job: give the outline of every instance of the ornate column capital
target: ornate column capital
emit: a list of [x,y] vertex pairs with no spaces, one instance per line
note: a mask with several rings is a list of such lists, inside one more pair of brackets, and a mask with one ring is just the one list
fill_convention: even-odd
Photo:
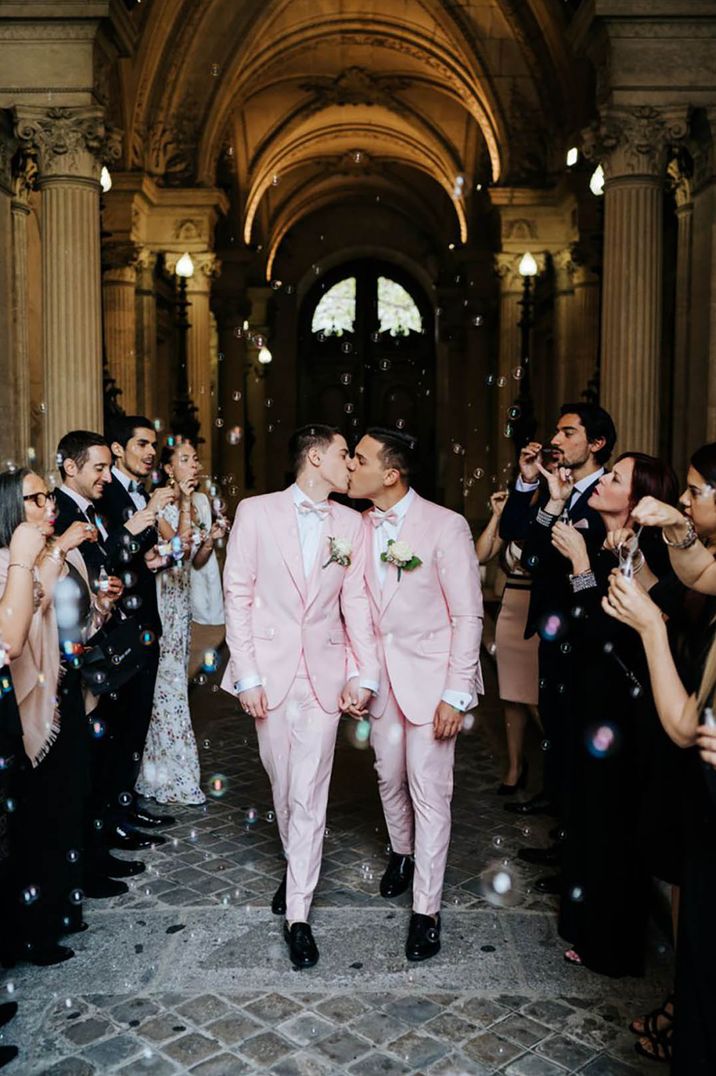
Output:
[[[194,273],[187,281],[187,291],[209,291],[212,280],[220,275],[221,263],[214,252],[207,251],[198,253],[191,252],[190,254],[194,267]],[[164,253],[164,265],[166,273],[172,278],[175,274],[177,261],[182,257],[182,252],[171,251]]]
[[632,108],[612,107],[602,110],[599,119],[582,132],[582,148],[586,157],[601,163],[607,180],[628,176],[647,176],[658,180],[663,175],[668,149],[684,140],[688,133],[688,106],[658,108],[651,106],[637,106]]
[[495,271],[501,283],[501,293],[517,292],[521,292],[522,288],[522,280],[518,268],[521,256],[504,252],[495,254]]
[[556,293],[572,292],[573,288],[574,274],[576,269],[573,244],[563,249],[552,254],[552,262],[555,273]]
[[75,108],[59,107],[47,109],[33,106],[22,106],[14,110],[16,135],[22,147],[29,153],[37,156],[40,184],[54,178],[68,178],[98,181],[102,164],[118,160],[121,150],[121,131],[105,124],[102,110],[92,107]]
[[688,166],[684,155],[676,154],[668,163],[666,168],[669,184],[673,190],[678,212],[693,205],[693,169]]
[[135,259],[137,267],[140,271],[153,273],[157,260],[158,255],[154,251],[147,247],[142,247],[137,250]]

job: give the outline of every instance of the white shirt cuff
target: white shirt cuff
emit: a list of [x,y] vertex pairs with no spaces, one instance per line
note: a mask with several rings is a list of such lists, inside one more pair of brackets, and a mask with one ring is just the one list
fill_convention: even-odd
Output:
[[237,694],[254,688],[263,686],[263,681],[261,677],[257,675],[246,677],[236,682],[235,687]]
[[379,683],[375,681],[370,680],[361,678],[359,682],[360,688],[365,689],[371,691],[375,695],[377,695],[379,690]]
[[530,483],[525,482],[519,474],[515,483],[515,490],[518,492],[532,492],[539,487],[539,481],[537,481]]
[[447,689],[443,693],[441,697],[443,701],[447,703],[459,711],[463,713],[467,711],[473,703],[473,697],[465,693]]

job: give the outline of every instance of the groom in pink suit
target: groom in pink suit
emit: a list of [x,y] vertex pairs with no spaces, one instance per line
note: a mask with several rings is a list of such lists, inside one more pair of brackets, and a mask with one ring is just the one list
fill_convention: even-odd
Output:
[[370,706],[371,736],[382,803],[391,845],[390,860],[379,889],[384,897],[396,896],[413,883],[413,908],[406,946],[407,959],[417,961],[434,956],[440,949],[440,905],[450,836],[455,742],[467,711],[483,691],[479,660],[483,610],[478,565],[470,530],[463,516],[421,498],[409,485],[416,440],[400,432],[373,428],[359,441],[352,460],[351,496],[372,500],[374,508],[364,514],[366,549],[366,577],[381,660],[380,689]]
[[221,687],[238,697],[244,711],[255,718],[261,760],[270,778],[277,821],[288,869],[272,901],[272,911],[286,916],[284,930],[291,961],[297,969],[314,966],[319,954],[307,919],[319,875],[329,787],[340,712],[362,713],[379,686],[379,665],[365,583],[365,536],[360,514],[328,498],[332,492],[346,493],[349,480],[349,451],[344,437],[333,427],[316,424],[298,429],[289,443],[296,482],[282,492],[246,499],[239,504],[228,544],[224,574],[226,637],[231,656]]

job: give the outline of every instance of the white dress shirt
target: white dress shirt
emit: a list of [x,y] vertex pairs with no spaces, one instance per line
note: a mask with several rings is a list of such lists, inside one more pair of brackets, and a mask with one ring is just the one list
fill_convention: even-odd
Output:
[[112,466],[112,473],[123,486],[128,493],[137,510],[141,510],[147,506],[147,499],[145,493],[140,489],[130,489],[130,485],[136,484],[135,480],[124,474],[117,466]]
[[[389,540],[398,541],[406,514],[414,500],[416,494],[410,488],[403,498],[385,512],[375,506],[373,510],[379,519],[382,515],[389,516],[392,512],[396,518],[391,520],[387,518],[373,529],[373,559],[375,571],[382,590],[389,570],[397,570],[382,560],[382,554],[387,551]],[[461,712],[467,711],[474,702],[473,697],[465,693],[446,689],[441,696],[442,700]]]
[[87,515],[88,508],[92,508],[94,511],[94,525],[96,525],[100,535],[103,540],[107,540],[108,534],[101,517],[94,508],[93,502],[89,500],[63,483],[60,488],[62,492],[75,502],[80,509],[85,515],[89,522],[93,522]]
[[[570,512],[576,502],[585,490],[598,481],[601,476],[605,473],[605,467],[600,467],[599,469],[575,483],[568,503],[566,507]],[[540,482],[529,483],[525,482],[519,474],[515,484],[515,490],[518,492],[532,492],[538,488]]]
[[315,502],[294,483],[291,487],[291,491],[295,505],[298,529],[299,541],[301,547],[305,581],[307,582],[312,574],[319,548],[324,522],[329,516],[318,511],[302,511],[298,508],[302,503],[307,502],[314,504],[319,508],[326,508],[330,512],[330,503],[325,499],[319,502]]
[[[297,522],[299,542],[301,548],[304,576],[307,584],[313,572],[324,532],[324,522],[329,518],[330,504],[329,500],[315,501],[306,494],[294,483],[290,488],[294,503]],[[239,693],[262,685],[262,678],[258,676],[242,678],[234,686]],[[361,678],[359,686],[377,694],[380,686],[377,682]],[[320,508],[327,508],[328,512],[301,510],[300,506],[306,502],[313,504]],[[348,680],[356,677],[358,673],[353,664],[348,673]],[[325,552],[328,556],[328,546]]]

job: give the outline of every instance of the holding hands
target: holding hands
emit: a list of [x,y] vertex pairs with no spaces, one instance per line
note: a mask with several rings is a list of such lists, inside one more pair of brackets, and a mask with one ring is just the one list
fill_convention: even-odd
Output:
[[369,689],[360,687],[358,677],[354,677],[347,682],[339,698],[339,706],[342,712],[347,713],[359,720],[368,716],[368,705],[371,699],[372,693]]
[[265,690],[261,685],[254,688],[248,689],[239,693],[239,702],[244,711],[250,716],[260,719],[264,719],[268,713],[268,702]]

